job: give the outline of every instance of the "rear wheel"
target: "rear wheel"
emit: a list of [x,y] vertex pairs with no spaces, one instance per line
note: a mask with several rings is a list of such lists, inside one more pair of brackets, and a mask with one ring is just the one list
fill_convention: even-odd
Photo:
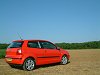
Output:
[[61,64],[64,65],[68,63],[68,59],[66,55],[64,55],[63,57],[62,55]]
[[23,69],[26,70],[30,71],[34,69],[35,67],[35,60],[34,60],[31,58],[27,58],[24,63],[23,65]]

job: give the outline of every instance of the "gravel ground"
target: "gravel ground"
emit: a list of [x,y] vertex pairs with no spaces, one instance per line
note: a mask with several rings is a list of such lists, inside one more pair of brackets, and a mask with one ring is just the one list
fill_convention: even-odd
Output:
[[71,54],[70,62],[69,64],[63,65],[56,64],[48,65],[40,66],[35,69],[36,70],[30,71],[25,71],[19,68],[12,68],[6,63],[4,59],[0,59],[0,75],[100,75],[100,49],[86,49],[88,50],[84,49],[86,50],[69,50],[70,56]]

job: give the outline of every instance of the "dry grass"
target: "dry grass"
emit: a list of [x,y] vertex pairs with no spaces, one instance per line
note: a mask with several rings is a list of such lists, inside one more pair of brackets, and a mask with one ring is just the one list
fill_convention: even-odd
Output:
[[0,75],[100,75],[100,49],[90,50],[86,49],[88,50],[73,50],[69,51],[69,52],[71,56],[70,60],[71,62],[69,64],[65,65],[58,65],[58,64],[50,66],[43,66],[36,69],[32,71],[24,71],[16,68],[12,68],[7,64],[5,63],[4,59],[0,59]]

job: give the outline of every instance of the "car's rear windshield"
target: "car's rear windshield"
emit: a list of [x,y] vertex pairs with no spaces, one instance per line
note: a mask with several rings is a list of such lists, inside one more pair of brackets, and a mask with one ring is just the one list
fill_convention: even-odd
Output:
[[23,41],[20,42],[18,41],[14,42],[13,42],[7,47],[10,48],[18,48],[22,47]]

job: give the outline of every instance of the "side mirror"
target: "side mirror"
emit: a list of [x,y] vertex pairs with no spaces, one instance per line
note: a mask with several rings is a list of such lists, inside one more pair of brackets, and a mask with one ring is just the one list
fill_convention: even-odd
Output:
[[60,50],[60,47],[57,47],[57,50]]

